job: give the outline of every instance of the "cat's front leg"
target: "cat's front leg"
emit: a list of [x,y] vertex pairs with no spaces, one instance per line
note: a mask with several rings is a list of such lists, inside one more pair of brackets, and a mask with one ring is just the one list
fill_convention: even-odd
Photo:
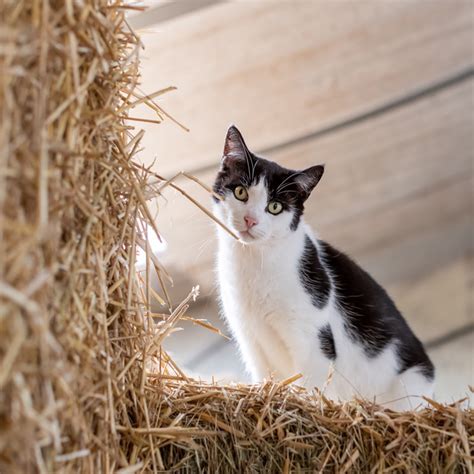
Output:
[[326,360],[317,361],[313,360],[311,364],[307,364],[305,369],[303,369],[304,376],[302,380],[302,385],[309,390],[316,388],[320,391],[324,393],[326,397],[332,399],[337,398],[335,388],[332,383],[334,372],[334,366]]
[[228,297],[223,301],[224,316],[237,347],[247,372],[251,375],[251,379],[253,383],[261,382],[264,378],[269,376],[270,370],[270,364],[263,350],[262,346],[255,336],[258,332],[254,327],[252,332],[252,329],[245,317],[247,312],[241,309],[238,311],[234,310],[240,307],[236,304],[232,304],[232,299]]
[[261,382],[270,375],[270,365],[261,346],[257,341],[238,330],[233,330],[234,336],[238,345],[241,356],[247,370],[251,376],[252,383],[257,383]]
[[293,338],[289,335],[288,339],[291,340],[291,345],[295,363],[296,371],[302,373],[303,377],[298,383],[303,386],[308,390],[312,390],[315,388],[324,393],[327,398],[337,399],[337,392],[335,386],[332,382],[335,374],[335,365],[328,358],[324,356],[319,347],[315,347],[311,339],[309,339],[301,334],[296,334]]

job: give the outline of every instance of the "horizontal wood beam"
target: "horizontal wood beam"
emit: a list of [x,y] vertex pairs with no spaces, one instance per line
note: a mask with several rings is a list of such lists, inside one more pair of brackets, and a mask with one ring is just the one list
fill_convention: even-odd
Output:
[[[143,89],[149,92],[170,85],[178,85],[179,91],[161,97],[160,103],[167,111],[190,127],[191,132],[187,133],[169,121],[157,126],[147,124],[142,159],[149,164],[156,157],[156,168],[161,174],[170,175],[181,169],[194,169],[210,165],[220,158],[222,147],[222,137],[229,122],[234,122],[246,132],[256,150],[267,149],[346,123],[427,89],[471,71],[473,67],[472,44],[473,15],[471,1],[456,2],[456,9],[450,2],[407,2],[249,2],[225,3],[162,25],[160,31],[143,37],[146,48],[143,66]],[[134,114],[155,119],[148,109]]]
[[174,0],[169,1],[161,1],[158,5],[148,8],[144,11],[131,16],[129,20],[130,25],[136,30],[139,30],[145,28],[152,28],[164,22],[179,18],[190,13],[195,13],[199,10],[220,3],[226,0],[194,0],[190,1],[182,0],[178,1]]

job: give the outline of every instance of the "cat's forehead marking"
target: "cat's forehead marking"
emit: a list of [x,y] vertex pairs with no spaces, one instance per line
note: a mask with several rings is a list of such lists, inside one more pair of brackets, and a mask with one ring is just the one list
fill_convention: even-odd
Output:
[[260,179],[256,184],[252,184],[248,189],[249,197],[249,203],[257,203],[266,202],[268,198],[268,192],[265,183],[263,179]]

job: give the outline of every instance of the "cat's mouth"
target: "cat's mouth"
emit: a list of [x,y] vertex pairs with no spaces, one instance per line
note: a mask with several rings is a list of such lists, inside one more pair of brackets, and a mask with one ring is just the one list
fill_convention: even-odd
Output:
[[253,235],[251,233],[249,230],[244,230],[246,231],[241,231],[237,232],[239,233],[240,240],[244,242],[250,242],[256,239],[257,238]]

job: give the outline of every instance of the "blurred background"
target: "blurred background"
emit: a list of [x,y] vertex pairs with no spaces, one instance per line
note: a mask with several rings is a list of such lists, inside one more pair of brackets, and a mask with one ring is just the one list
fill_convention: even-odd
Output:
[[[129,16],[131,24],[140,31],[144,45],[142,89],[148,93],[171,86],[179,88],[156,99],[159,105],[190,132],[168,119],[163,124],[139,123],[146,131],[139,159],[168,179],[183,169],[211,185],[221,157],[227,125],[235,122],[253,151],[293,169],[325,162],[326,174],[307,204],[306,218],[324,239],[348,253],[385,286],[427,349],[437,368],[437,399],[447,401],[466,396],[469,384],[474,385],[473,214],[474,87],[473,1],[256,1],[224,2],[196,0],[171,2],[149,2],[150,10]],[[160,210],[156,220],[166,242],[159,255],[176,282],[169,295],[175,304],[182,300],[194,285],[200,284],[201,296],[189,311],[193,317],[206,319],[227,334],[219,318],[213,272],[215,245],[214,226],[208,217],[177,192],[169,189],[155,204]],[[174,359],[192,375],[223,380],[247,380],[233,342],[201,327],[183,322],[184,331],[173,333],[166,344]],[[210,209],[210,196],[194,183],[182,178],[177,182],[192,196]],[[135,116],[156,120],[151,110],[139,109]]]

